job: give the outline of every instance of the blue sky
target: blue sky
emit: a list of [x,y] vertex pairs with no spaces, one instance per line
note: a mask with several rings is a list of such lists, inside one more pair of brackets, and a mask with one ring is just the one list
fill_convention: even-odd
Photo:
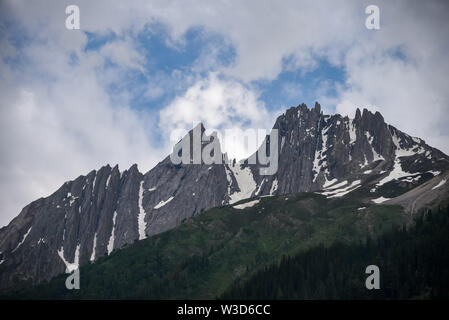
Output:
[[[287,70],[282,72],[274,79],[270,81],[264,81],[256,82],[256,86],[260,88],[261,98],[269,108],[275,106],[281,106],[285,108],[292,106],[296,106],[301,103],[306,103],[309,107],[313,107],[315,102],[324,95],[330,99],[337,97],[337,86],[344,86],[345,78],[344,68],[341,66],[335,66],[325,59],[317,59],[316,64],[313,69],[304,71],[300,69],[294,70]],[[328,111],[335,111],[336,104],[327,104],[326,107]]]
[[[188,88],[192,84],[188,77],[206,77],[209,72],[228,67],[236,63],[236,48],[221,35],[210,33],[199,27],[193,27],[187,30],[180,40],[176,43],[170,42],[170,37],[166,27],[161,24],[152,24],[147,26],[133,39],[146,59],[145,67],[151,75],[145,74],[137,70],[130,70],[126,77],[126,82],[119,86],[112,84],[108,91],[112,96],[121,90],[134,93],[129,106],[138,109],[159,110]],[[248,85],[259,94],[260,99],[266,106],[268,110],[277,110],[304,103],[312,107],[319,97],[323,95],[329,98],[337,98],[336,86],[344,86],[345,74],[343,66],[332,65],[326,58],[317,58],[312,68],[299,68],[293,69],[286,67],[289,63],[288,57],[283,60],[284,69],[275,78],[250,81]],[[85,46],[84,51],[96,51],[109,42],[115,41],[119,37],[113,33],[102,35],[86,32],[88,41]],[[207,49],[213,47],[218,51],[214,56],[214,65],[199,70],[195,67],[201,60]],[[154,78],[162,79],[172,86],[166,86],[160,91],[155,92],[154,96],[146,96],[143,88],[149,88]],[[335,110],[336,105],[331,104],[326,106],[328,110]],[[107,66],[114,67],[114,65],[109,61]],[[136,86],[142,90],[135,90]]]
[[[329,1],[285,0],[281,2],[269,0],[221,1],[185,0],[181,1],[133,0],[126,3],[114,0],[72,0],[80,9],[80,30],[67,30],[65,26],[67,2],[55,0],[26,1],[22,0],[4,0],[0,5],[0,191],[5,196],[0,199],[0,225],[5,224],[33,199],[50,194],[64,182],[109,163],[125,170],[135,162],[144,173],[165,157],[171,149],[170,134],[178,129],[188,129],[196,121],[202,121],[208,129],[257,128],[270,129],[276,118],[287,108],[304,102],[310,107],[318,100],[324,112],[353,116],[357,106],[381,112],[387,122],[445,152],[449,152],[449,96],[447,76],[449,72],[448,5],[445,1],[416,2],[404,1]],[[365,7],[374,3],[380,7],[380,30],[368,30],[365,26]]]

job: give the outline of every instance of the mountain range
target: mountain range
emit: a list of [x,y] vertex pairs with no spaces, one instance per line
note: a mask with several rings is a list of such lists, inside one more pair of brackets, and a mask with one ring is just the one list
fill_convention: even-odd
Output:
[[[318,102],[311,110],[304,104],[290,108],[277,118],[273,128],[278,130],[278,167],[274,175],[261,175],[262,165],[245,160],[225,162],[221,164],[174,164],[168,156],[148,172],[141,174],[136,164],[124,171],[108,165],[65,183],[51,195],[31,202],[7,226],[0,229],[0,290],[8,290],[22,283],[38,284],[52,279],[66,270],[89,264],[137,242],[172,230],[207,210],[218,207],[239,209],[250,208],[258,204],[262,198],[303,193],[311,193],[306,203],[322,197],[331,201],[348,197],[356,198],[361,205],[357,208],[359,212],[373,205],[398,205],[409,223],[416,213],[426,208],[433,208],[449,197],[449,157],[442,152],[426,144],[424,140],[409,135],[386,123],[381,113],[357,109],[353,119],[336,114],[324,115]],[[270,139],[267,135],[262,151],[269,150]],[[222,159],[227,159],[226,154],[221,154]],[[200,124],[201,133],[206,130]],[[192,139],[193,129],[188,135]],[[320,211],[318,206],[314,212]]]

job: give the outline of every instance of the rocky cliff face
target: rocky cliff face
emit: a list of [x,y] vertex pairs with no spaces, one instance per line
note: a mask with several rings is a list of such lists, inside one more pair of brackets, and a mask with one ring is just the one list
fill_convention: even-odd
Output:
[[410,186],[416,186],[448,169],[449,159],[444,153],[427,145],[423,140],[408,135],[385,123],[381,114],[377,112],[374,114],[364,108],[363,114],[358,108],[354,120],[337,114],[331,116],[322,114],[320,106],[317,102],[313,109],[309,109],[303,104],[295,108],[290,108],[276,120],[274,128],[279,130],[279,166],[277,174],[272,176],[259,176],[257,166],[248,165],[252,172],[256,182],[257,188],[255,195],[276,194],[325,190],[329,189],[334,190],[343,189],[352,183],[355,188],[376,177],[380,181],[372,187],[373,192],[391,181],[409,180]]
[[[327,197],[341,197],[357,190],[366,201],[399,203],[413,212],[430,203],[422,200],[411,209],[408,204],[409,194],[423,187],[428,195],[424,199],[434,199],[449,195],[449,187],[445,184],[449,165],[449,157],[440,151],[429,146],[421,139],[412,137],[385,123],[381,114],[357,110],[354,120],[338,115],[323,115],[319,103],[312,110],[303,105],[291,108],[278,118],[274,126],[278,131],[278,171],[273,175],[260,175],[261,165],[248,163],[198,164],[173,164],[169,156],[144,175],[135,165],[121,173],[118,167],[105,166],[99,170],[66,183],[50,196],[32,202],[7,226],[0,230],[0,289],[5,289],[20,281],[28,281],[34,284],[51,278],[69,268],[87,263],[131,243],[176,227],[184,220],[208,208],[233,203],[249,197],[312,191],[320,193]],[[270,140],[267,136],[266,144],[269,151]],[[226,155],[220,153],[219,157],[226,160]]]

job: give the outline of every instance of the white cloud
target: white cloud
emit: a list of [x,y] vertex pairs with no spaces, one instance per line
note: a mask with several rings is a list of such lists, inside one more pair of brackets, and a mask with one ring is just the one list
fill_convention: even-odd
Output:
[[[0,160],[0,193],[3,195],[0,200],[0,225],[6,224],[9,220],[18,214],[21,208],[34,199],[50,194],[66,181],[109,163],[112,165],[119,164],[122,171],[134,163],[138,163],[140,170],[147,171],[165,155],[160,148],[153,145],[153,132],[149,132],[146,128],[156,126],[157,121],[148,114],[130,109],[126,95],[117,98],[108,94],[107,85],[115,81],[120,84],[126,71],[138,67],[136,59],[125,60],[133,56],[131,43],[120,42],[117,47],[109,46],[106,52],[84,52],[80,49],[85,41],[83,33],[74,33],[65,35],[77,41],[79,47],[70,46],[70,51],[55,39],[41,39],[31,42],[15,52],[8,50],[8,56],[19,61],[12,64],[5,64],[5,54],[1,53],[0,66],[2,70],[0,77],[0,148],[2,156]],[[113,57],[120,64],[117,68],[105,67],[105,59]],[[74,52],[77,54],[77,63],[72,62],[69,55]],[[8,43],[8,39],[3,38],[2,42]]]
[[[200,80],[190,87],[186,91],[183,95],[176,98],[165,108],[160,112],[161,126],[161,130],[165,132],[167,139],[173,131],[181,129],[185,132],[189,131],[198,122],[202,122],[207,130],[216,130],[226,140],[226,135],[225,130],[230,129],[266,129],[268,133],[273,124],[276,115],[268,112],[263,102],[258,99],[258,95],[254,91],[235,80],[227,78],[220,79],[215,73],[210,73],[208,78]],[[256,145],[248,146],[251,148],[245,148],[242,145],[236,146],[232,149],[226,147],[226,143],[224,143],[224,152],[227,152],[229,157],[240,159],[250,155],[257,147]]]
[[138,52],[129,38],[127,38],[107,43],[101,47],[100,52],[101,55],[109,59],[114,63],[119,66],[124,68],[135,69],[140,71],[143,73],[147,73],[144,67],[145,61],[145,57],[139,52]]
[[[347,76],[345,85],[339,88],[339,101],[336,112],[353,115],[356,107],[367,107],[374,111],[380,111],[387,122],[412,135],[424,138],[427,143],[444,151],[449,152],[449,131],[446,124],[448,119],[449,95],[447,90],[449,69],[449,63],[447,59],[449,44],[441,34],[449,32],[449,25],[445,20],[445,5],[440,3],[432,3],[419,6],[413,5],[387,7],[390,11],[381,9],[385,16],[381,25],[381,30],[350,49],[345,56],[345,64]],[[408,19],[398,19],[400,9]]]

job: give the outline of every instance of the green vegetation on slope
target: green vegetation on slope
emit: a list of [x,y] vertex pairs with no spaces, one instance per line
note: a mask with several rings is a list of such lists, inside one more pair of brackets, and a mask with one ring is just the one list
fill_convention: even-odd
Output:
[[[293,256],[285,256],[279,264],[275,264],[258,272],[246,282],[234,284],[221,298],[228,299],[449,299],[449,207],[436,213],[427,213],[425,217],[421,215],[409,229],[401,228],[390,231],[376,239],[352,244],[336,242],[329,247],[319,246]],[[368,290],[364,287],[367,276],[364,269],[372,263],[380,268],[380,290]]]
[[366,205],[355,199],[327,199],[323,196],[311,193],[299,193],[299,194],[260,198],[260,202],[255,206],[241,210],[228,206],[214,208],[185,221],[178,228],[136,243],[121,250],[114,251],[110,256],[100,258],[95,263],[81,267],[81,290],[67,290],[64,284],[66,275],[62,275],[45,284],[30,289],[14,291],[9,297],[43,299],[212,299],[224,293],[234,281],[247,279],[256,272],[269,265],[280,261],[283,255],[293,255],[306,249],[321,244],[327,246],[337,241],[348,242],[356,242],[365,239],[368,234],[374,237],[396,225],[402,224],[404,220],[401,208],[396,206],[388,206]]

